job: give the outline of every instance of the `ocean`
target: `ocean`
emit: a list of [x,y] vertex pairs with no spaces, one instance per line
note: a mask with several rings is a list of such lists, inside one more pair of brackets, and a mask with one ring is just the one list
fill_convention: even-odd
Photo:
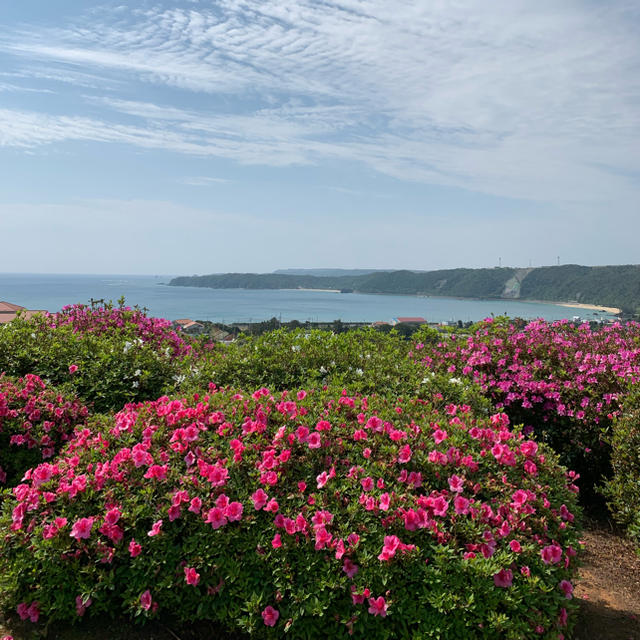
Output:
[[607,313],[548,304],[503,300],[484,300],[398,295],[377,295],[301,290],[254,290],[232,289],[219,290],[193,287],[172,287],[165,285],[175,276],[42,274],[0,274],[0,300],[15,303],[30,309],[42,309],[52,312],[59,311],[63,306],[74,303],[89,303],[90,299],[116,302],[123,295],[127,305],[145,307],[150,315],[169,319],[188,318],[229,324],[235,322],[257,322],[275,317],[283,321],[293,320],[319,322],[328,322],[338,319],[344,322],[390,321],[396,317],[419,316],[430,322],[461,321],[477,321],[492,315],[505,315],[528,319],[541,318],[555,320],[579,316],[583,319],[609,318]]

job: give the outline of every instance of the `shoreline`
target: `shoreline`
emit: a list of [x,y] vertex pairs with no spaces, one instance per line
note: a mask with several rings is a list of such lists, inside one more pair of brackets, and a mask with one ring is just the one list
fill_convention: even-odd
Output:
[[614,315],[618,315],[622,313],[622,310],[618,308],[592,304],[573,302],[557,302],[533,300],[521,300],[524,302],[530,302],[546,304],[552,304],[558,306],[581,309],[588,310],[600,311]]

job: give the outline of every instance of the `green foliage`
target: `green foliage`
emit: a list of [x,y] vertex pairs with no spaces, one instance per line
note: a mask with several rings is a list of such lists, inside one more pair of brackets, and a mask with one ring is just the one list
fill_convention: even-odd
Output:
[[613,472],[612,476],[607,482],[604,489],[612,513],[617,522],[626,528],[631,538],[640,546],[640,391],[635,385],[623,403],[622,412],[612,425],[610,440],[612,449],[611,456],[611,461]]
[[[99,412],[120,409],[125,403],[153,398],[176,389],[182,371],[188,370],[192,360],[190,355],[174,356],[171,343],[144,341],[140,338],[137,324],[125,321],[121,326],[100,332],[79,329],[72,324],[54,324],[49,317],[37,316],[29,320],[18,318],[0,329],[0,371],[12,376],[37,375],[47,382],[72,392]],[[70,367],[76,368],[72,373]]]
[[[289,389],[330,387],[340,390],[344,388],[350,393],[375,393],[379,395],[415,397],[431,397],[439,392],[443,401],[472,405],[476,411],[487,414],[490,404],[482,394],[480,388],[467,380],[450,379],[449,375],[425,373],[424,367],[410,358],[411,345],[394,332],[386,335],[369,327],[336,334],[329,331],[300,329],[292,331],[281,329],[256,337],[245,337],[237,342],[208,353],[198,361],[195,371],[186,372],[187,379],[183,385],[184,390],[198,391],[212,381],[219,386],[246,388],[265,387],[275,392]],[[423,335],[427,335],[430,330],[425,328]]]
[[575,300],[579,302],[617,307],[634,314],[640,305],[640,266],[634,265],[591,267],[575,265],[556,266],[533,269],[522,281],[520,294],[522,298],[563,301]]

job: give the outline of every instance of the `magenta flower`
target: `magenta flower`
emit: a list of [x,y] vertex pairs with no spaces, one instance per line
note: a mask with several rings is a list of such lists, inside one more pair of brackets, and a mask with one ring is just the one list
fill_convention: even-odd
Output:
[[542,559],[545,564],[554,564],[558,563],[561,559],[562,555],[562,551],[561,547],[556,544],[545,546],[541,551],[541,555]]
[[563,592],[565,594],[566,599],[571,599],[573,596],[573,586],[571,582],[567,580],[563,580],[559,583],[559,587]]
[[132,539],[129,544],[128,550],[129,550],[130,555],[132,558],[136,557],[140,554],[142,549],[141,545],[136,542],[135,539]]
[[386,617],[388,606],[384,598],[381,596],[377,598],[370,597],[368,601],[369,603],[369,607],[368,612],[376,616]]
[[200,578],[200,574],[196,570],[195,568],[189,567],[184,567],[185,580],[188,585],[197,586],[199,582]]
[[307,438],[307,444],[310,449],[315,449],[320,448],[321,444],[321,438],[319,432],[314,432],[309,434]]
[[402,464],[410,461],[412,456],[412,452],[409,445],[405,445],[400,448],[398,456],[398,462]]
[[161,528],[163,523],[164,522],[160,519],[153,524],[151,530],[146,534],[150,537],[156,536],[157,535],[161,532]]
[[80,595],[78,595],[75,600],[76,606],[76,612],[79,617],[83,616],[86,610],[92,603],[92,598],[85,599]]
[[513,572],[509,569],[501,569],[498,573],[494,574],[493,578],[495,586],[504,588],[512,586],[513,578]]
[[237,521],[241,520],[243,513],[243,505],[239,502],[235,501],[229,503],[225,509],[224,514],[228,519],[230,521]]
[[460,515],[465,515],[469,513],[469,509],[470,501],[466,498],[462,496],[458,495],[454,500],[454,508],[456,513]]
[[210,523],[213,529],[217,529],[227,524],[227,518],[225,517],[224,510],[218,507],[214,507],[208,511],[207,516],[205,522]]
[[251,499],[254,505],[255,510],[259,510],[263,508],[267,504],[268,500],[268,496],[262,488],[260,488],[251,495]]
[[433,433],[433,437],[436,444],[438,444],[447,439],[448,435],[446,431],[439,429],[438,429]]
[[147,611],[151,608],[152,604],[152,597],[150,591],[147,589],[140,597],[140,604],[142,608]]
[[122,514],[120,510],[116,506],[107,512],[105,516],[105,523],[109,525],[115,525],[118,521]]
[[276,623],[279,617],[279,611],[275,609],[269,605],[263,610],[261,614],[265,625],[273,627]]
[[344,558],[342,570],[349,578],[353,578],[357,574],[359,567],[348,558]]
[[78,539],[86,539],[90,537],[91,532],[94,520],[94,517],[88,517],[86,518],[81,518],[73,524],[72,529],[69,536]]
[[451,491],[457,493],[461,493],[464,489],[464,479],[459,477],[455,473],[448,479],[448,483]]

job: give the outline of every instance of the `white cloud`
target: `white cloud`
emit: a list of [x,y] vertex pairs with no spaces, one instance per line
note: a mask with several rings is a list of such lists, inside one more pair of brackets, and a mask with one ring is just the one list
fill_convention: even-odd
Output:
[[[5,36],[0,48],[23,62],[56,66],[58,75],[82,73],[89,79],[104,72],[122,87],[158,86],[180,98],[172,103],[169,96],[156,103],[131,100],[131,90],[93,96],[84,104],[103,109],[100,118],[78,111],[64,116],[6,110],[0,126],[0,145],[31,147],[63,140],[123,142],[144,148],[226,158],[242,163],[281,166],[352,160],[398,178],[466,188],[496,195],[539,200],[632,202],[640,195],[634,174],[640,171],[640,85],[637,29],[640,13],[632,1],[598,3],[504,0],[488,3],[466,1],[418,3],[408,0],[334,0],[222,0],[206,7],[200,4],[183,8],[119,11],[116,22],[97,18],[66,28]],[[206,95],[201,108],[184,108],[193,92]]]

